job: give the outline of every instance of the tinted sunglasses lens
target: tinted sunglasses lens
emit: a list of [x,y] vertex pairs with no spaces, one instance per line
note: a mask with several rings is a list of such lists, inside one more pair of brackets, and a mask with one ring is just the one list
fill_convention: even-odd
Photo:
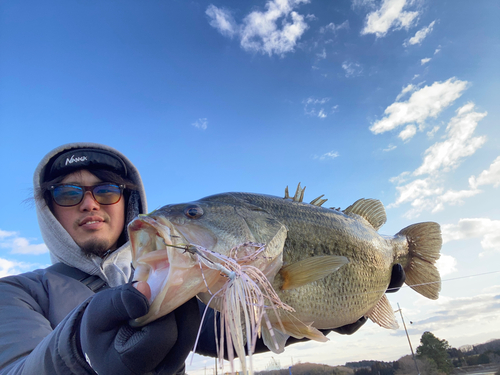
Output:
[[99,185],[94,187],[93,191],[93,195],[95,199],[99,204],[108,205],[115,204],[120,200],[122,191],[118,185],[110,184],[105,184],[103,185]]
[[52,195],[54,200],[58,205],[63,206],[70,206],[77,205],[82,200],[83,194],[83,190],[81,187],[69,185],[62,185],[55,187],[52,191]]

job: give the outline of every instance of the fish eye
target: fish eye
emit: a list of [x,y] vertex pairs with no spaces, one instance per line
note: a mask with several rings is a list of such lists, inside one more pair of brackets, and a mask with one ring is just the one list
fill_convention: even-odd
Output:
[[203,214],[203,211],[201,207],[194,205],[193,205],[185,208],[184,213],[188,218],[192,219],[196,219],[200,218]]

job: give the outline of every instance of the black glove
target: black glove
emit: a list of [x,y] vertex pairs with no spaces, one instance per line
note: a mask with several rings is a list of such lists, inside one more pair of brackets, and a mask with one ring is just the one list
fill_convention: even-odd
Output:
[[405,272],[401,264],[395,264],[392,269],[391,280],[389,285],[385,293],[393,293],[398,291],[404,283],[406,278]]
[[[367,319],[366,317],[362,317],[357,321],[353,323],[336,328],[330,330],[333,331],[337,333],[346,335],[350,335],[354,333],[366,323]],[[325,337],[330,331],[328,330],[320,330],[324,333]]]
[[200,321],[197,302],[194,298],[171,313],[142,327],[136,328],[130,326],[128,322],[132,319],[145,315],[149,309],[149,304],[145,296],[134,288],[131,283],[119,287],[106,290],[96,294],[87,307],[81,321],[79,334],[80,346],[86,360],[97,373],[103,375],[136,375],[154,371],[157,374],[173,374],[182,367],[187,356],[193,347]]

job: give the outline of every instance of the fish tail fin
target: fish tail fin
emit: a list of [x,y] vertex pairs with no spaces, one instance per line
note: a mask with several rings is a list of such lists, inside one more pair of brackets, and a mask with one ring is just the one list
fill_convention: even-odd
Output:
[[434,263],[439,259],[442,242],[441,232],[439,224],[432,222],[425,222],[411,225],[401,230],[397,235],[405,236],[407,240],[409,248],[409,257],[410,261],[404,269],[406,274],[406,284],[420,294],[430,299],[437,299],[441,288],[441,281],[439,273]]

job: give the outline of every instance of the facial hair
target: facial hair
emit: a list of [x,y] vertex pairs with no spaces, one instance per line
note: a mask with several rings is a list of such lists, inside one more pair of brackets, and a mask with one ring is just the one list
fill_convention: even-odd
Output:
[[110,247],[109,241],[105,240],[92,239],[85,242],[86,243],[80,245],[80,247],[82,251],[86,256],[90,258],[93,255],[97,255],[95,256],[101,257],[107,253]]

